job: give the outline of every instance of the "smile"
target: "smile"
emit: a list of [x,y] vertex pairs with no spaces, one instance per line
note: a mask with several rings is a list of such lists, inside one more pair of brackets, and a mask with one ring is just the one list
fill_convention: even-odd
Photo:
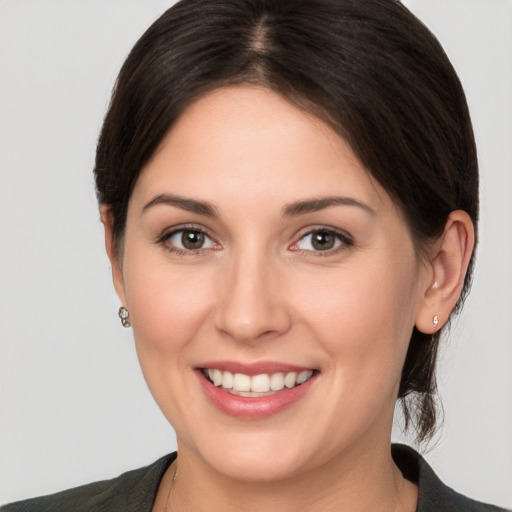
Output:
[[317,388],[316,384],[320,378],[321,372],[317,369],[293,365],[280,362],[264,361],[249,363],[245,363],[233,361],[205,361],[194,369],[204,395],[213,406],[222,413],[243,420],[262,420],[278,414],[303,402],[303,396],[312,396],[311,388]]
[[256,397],[269,396],[285,389],[292,389],[305,383],[313,376],[313,370],[306,370],[299,372],[277,372],[270,374],[261,374],[252,376],[241,373],[233,373],[229,371],[223,371],[219,369],[203,368],[202,370],[203,374],[212,384],[228,393],[244,397]]

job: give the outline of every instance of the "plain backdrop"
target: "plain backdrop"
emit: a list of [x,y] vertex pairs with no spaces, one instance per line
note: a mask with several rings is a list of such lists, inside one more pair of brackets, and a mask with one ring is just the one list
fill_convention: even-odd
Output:
[[[96,140],[115,76],[127,52],[144,30],[172,2],[157,0],[0,0],[0,399],[0,503],[51,492],[95,480],[114,477],[123,471],[149,463],[175,448],[174,434],[150,397],[137,364],[131,331],[122,328],[116,315],[119,304],[113,291],[93,189],[92,170]],[[512,2],[508,0],[410,0],[405,3],[434,31],[441,41],[459,73],[465,87],[473,117],[480,157],[482,216],[477,271],[473,291],[464,314],[454,325],[450,338],[444,341],[439,370],[439,385],[445,409],[445,425],[426,457],[447,484],[473,497],[507,506],[512,505],[512,38]]]

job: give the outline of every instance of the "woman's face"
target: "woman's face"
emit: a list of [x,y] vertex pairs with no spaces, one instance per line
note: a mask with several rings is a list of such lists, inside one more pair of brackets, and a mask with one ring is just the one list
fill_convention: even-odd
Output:
[[262,88],[241,86],[218,89],[192,104],[173,127],[136,184],[128,209],[122,268],[114,271],[117,290],[130,313],[140,364],[152,394],[177,433],[180,456],[188,456],[228,476],[249,480],[272,480],[291,476],[389,443],[394,404],[408,343],[428,282],[425,266],[418,260],[406,223],[386,192],[371,178],[346,143],[323,123],[301,111],[280,96]]

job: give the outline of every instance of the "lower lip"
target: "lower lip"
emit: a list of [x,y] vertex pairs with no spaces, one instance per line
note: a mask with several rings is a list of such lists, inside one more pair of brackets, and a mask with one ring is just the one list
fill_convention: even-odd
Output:
[[315,373],[309,380],[302,384],[293,388],[279,391],[272,395],[257,397],[244,397],[229,393],[212,384],[209,380],[205,378],[201,370],[197,370],[197,374],[201,385],[204,392],[209,399],[219,410],[228,415],[241,418],[252,419],[260,419],[269,417],[279,413],[301,399],[309,390],[317,376]]

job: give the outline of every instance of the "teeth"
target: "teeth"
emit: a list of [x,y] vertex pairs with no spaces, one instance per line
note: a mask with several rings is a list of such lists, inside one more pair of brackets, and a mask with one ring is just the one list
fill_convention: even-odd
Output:
[[233,388],[233,384],[234,378],[233,374],[231,372],[225,371],[222,375],[222,387],[228,389],[229,389]]
[[284,383],[287,388],[292,388],[294,387],[296,383],[296,379],[297,375],[295,372],[289,372],[291,373],[287,373],[284,379]]
[[312,371],[311,370],[307,370],[298,374],[297,379],[297,385],[299,385],[307,381],[312,375]]
[[256,392],[268,392],[270,389],[270,377],[264,373],[260,375],[254,376],[251,379],[251,391]]
[[222,382],[222,373],[220,370],[216,369],[214,369],[213,372],[213,382],[215,386],[220,386]]
[[283,373],[274,373],[270,378],[270,389],[274,391],[279,391],[283,389],[284,387],[284,377]]
[[206,369],[202,372],[212,381],[215,386],[224,388],[232,393],[244,396],[261,396],[262,393],[272,394],[272,392],[279,391],[286,387],[290,389],[305,382],[310,379],[313,374],[313,370],[306,370],[299,373],[295,372],[291,372],[285,373],[279,372],[272,374],[261,374],[252,377],[244,374],[238,373],[234,374],[228,371],[223,371],[216,369]]
[[234,375],[233,382],[233,389],[236,391],[251,391],[251,377],[243,374],[238,373]]

